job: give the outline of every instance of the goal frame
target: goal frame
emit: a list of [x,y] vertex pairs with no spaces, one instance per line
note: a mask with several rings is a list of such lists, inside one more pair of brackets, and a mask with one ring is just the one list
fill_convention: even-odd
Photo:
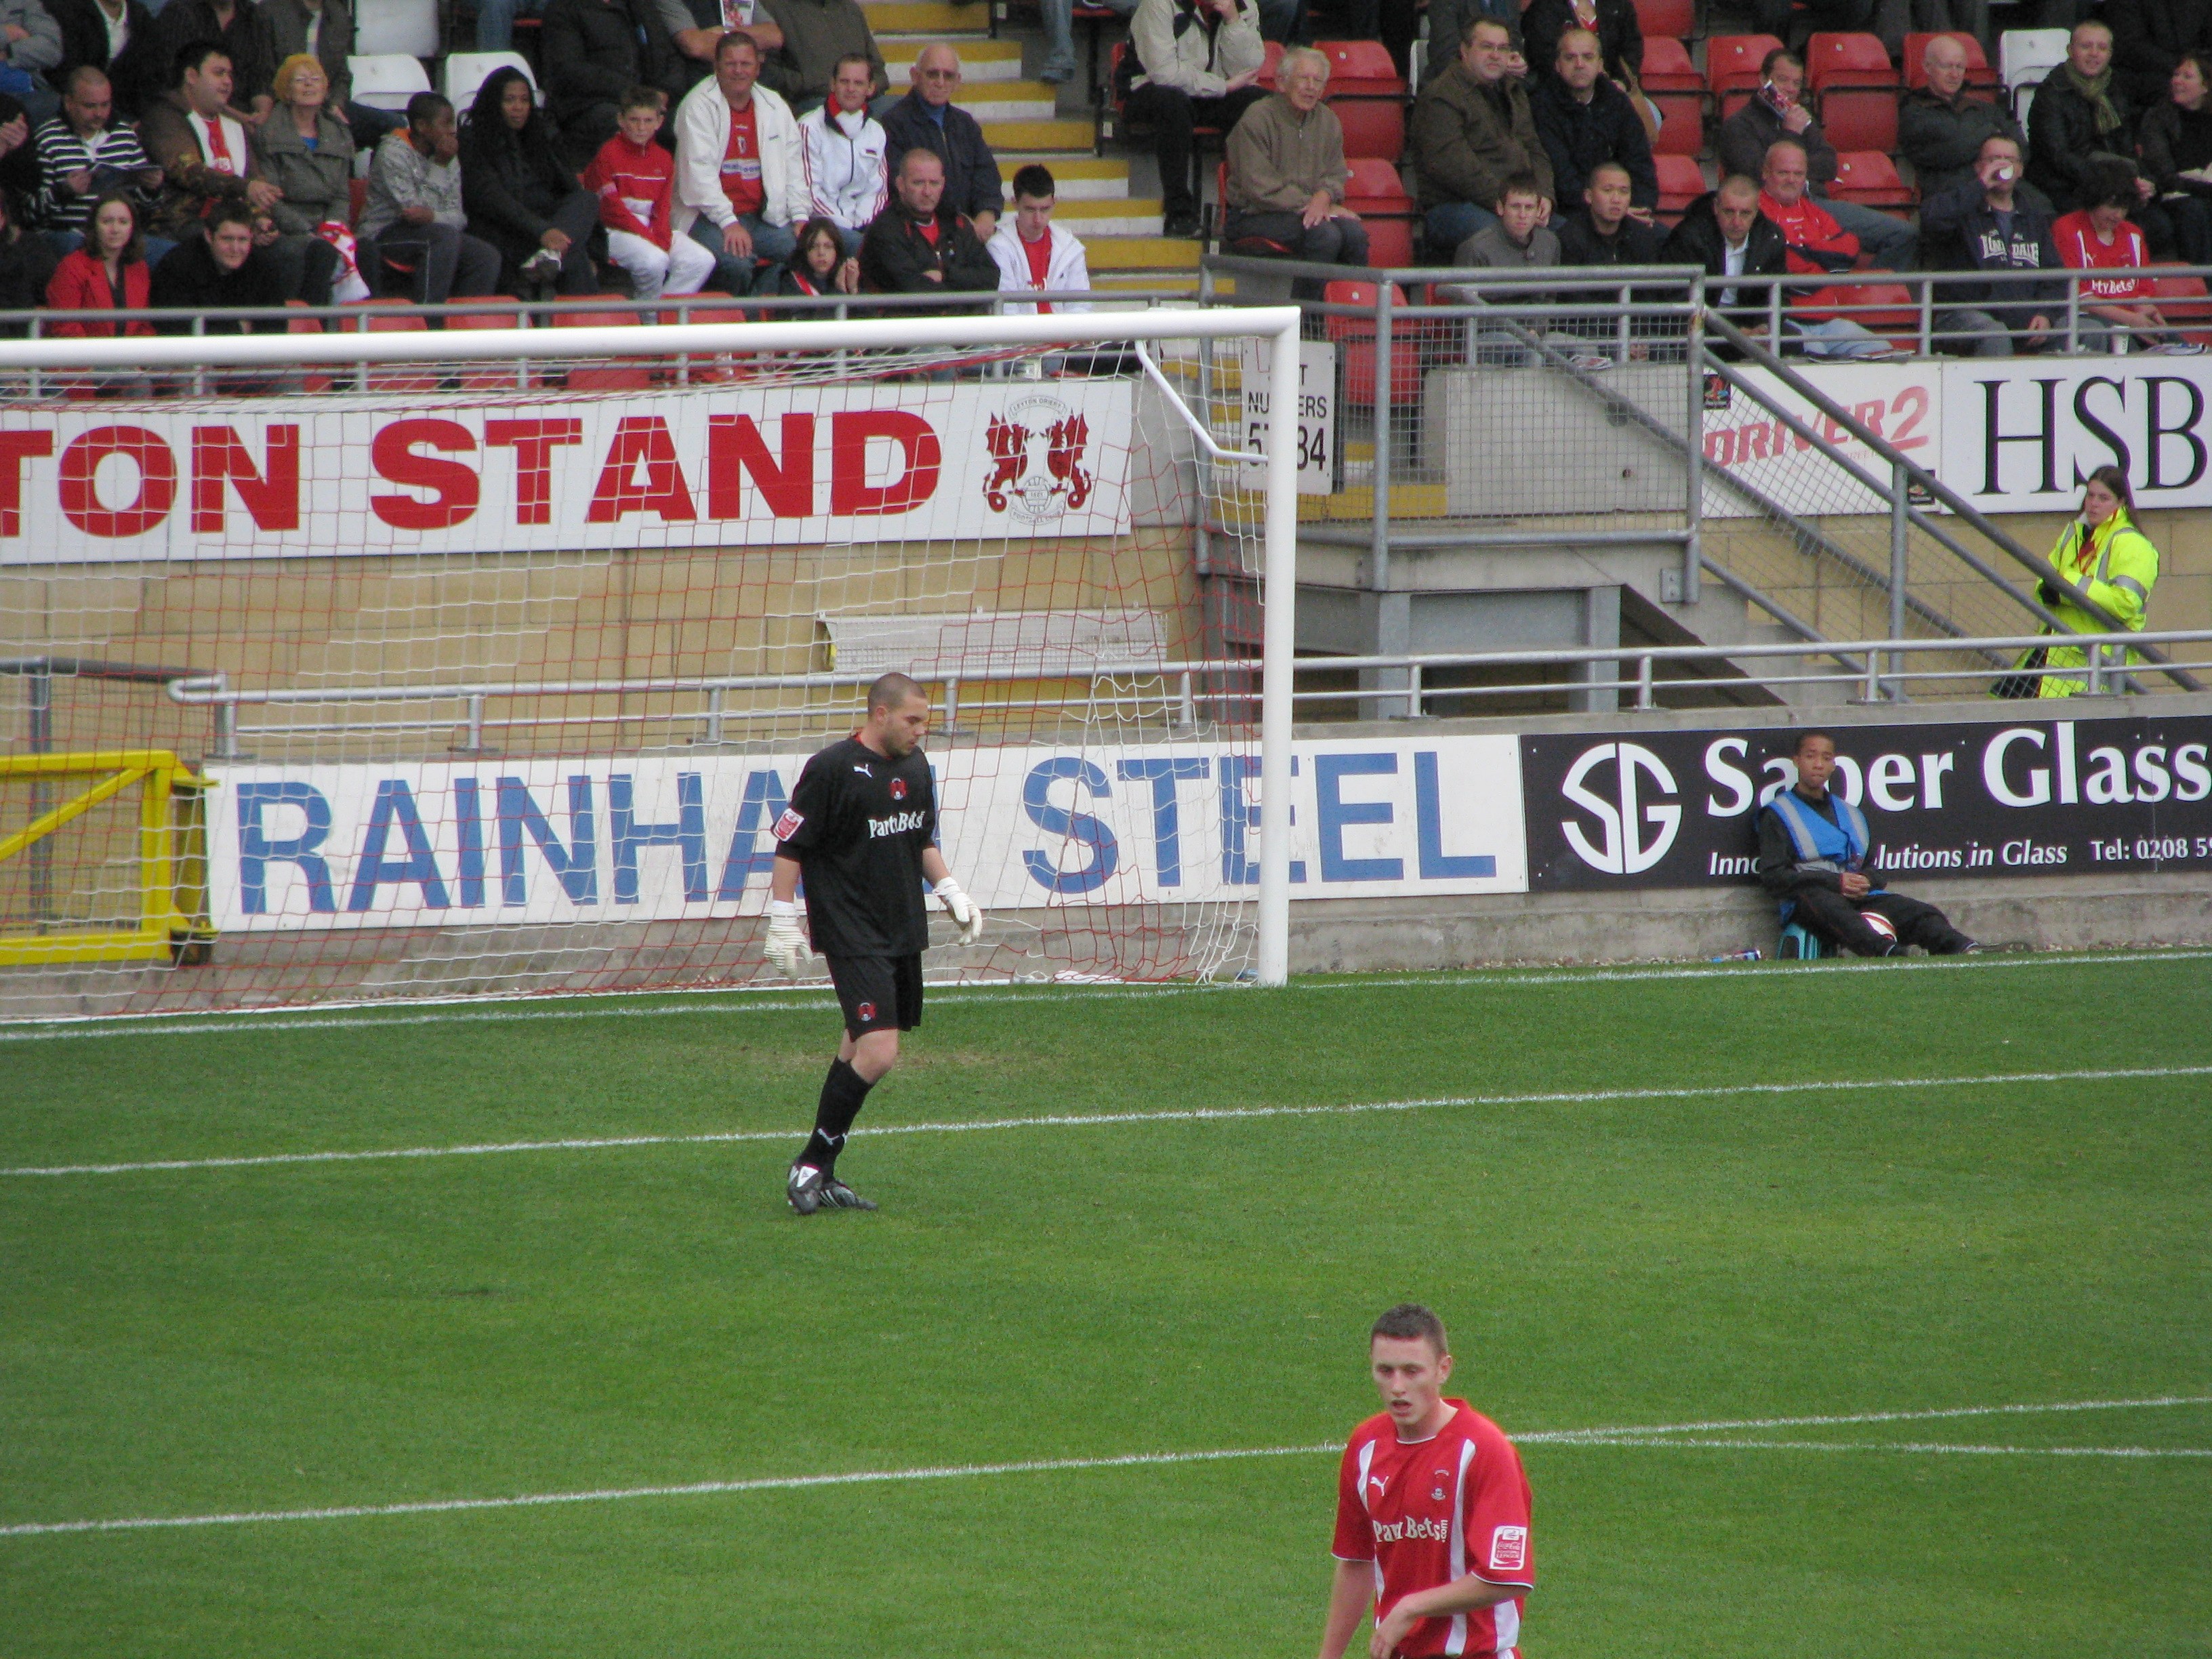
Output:
[[[890,316],[829,322],[684,323],[655,325],[643,339],[637,327],[528,328],[342,333],[25,339],[0,342],[0,370],[47,371],[255,368],[307,365],[635,357],[650,342],[651,356],[816,352],[838,349],[1080,346],[1137,341],[1255,337],[1272,342],[1270,386],[1297,386],[1302,313],[1295,305],[968,317]],[[1261,986],[1280,987],[1288,978],[1291,763],[1297,555],[1297,422],[1274,417],[1265,435],[1260,865],[1255,975]]]

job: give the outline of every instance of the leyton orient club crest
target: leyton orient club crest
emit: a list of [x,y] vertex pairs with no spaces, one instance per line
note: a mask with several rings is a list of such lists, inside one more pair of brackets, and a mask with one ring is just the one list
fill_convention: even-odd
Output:
[[993,464],[982,489],[992,510],[1036,521],[1083,507],[1093,491],[1096,471],[1083,465],[1091,437],[1086,418],[1056,398],[1039,394],[1018,399],[1002,416],[992,416],[984,440]]

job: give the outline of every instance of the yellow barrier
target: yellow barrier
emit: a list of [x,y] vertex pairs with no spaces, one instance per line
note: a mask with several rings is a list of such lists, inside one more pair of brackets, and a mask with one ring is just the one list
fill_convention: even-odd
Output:
[[0,783],[15,779],[88,781],[76,793],[33,817],[23,829],[0,839],[0,865],[50,852],[54,832],[135,786],[141,789],[138,822],[139,913],[134,923],[49,932],[50,923],[0,930],[0,965],[52,964],[170,958],[185,966],[206,961],[215,937],[207,913],[204,793],[212,785],[165,750],[125,750],[85,753],[0,756]]

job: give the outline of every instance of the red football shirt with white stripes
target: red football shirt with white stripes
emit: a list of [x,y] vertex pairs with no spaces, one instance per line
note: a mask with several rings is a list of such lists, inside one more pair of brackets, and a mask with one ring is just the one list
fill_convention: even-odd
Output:
[[[1379,1623],[1403,1597],[1474,1574],[1490,1583],[1531,1589],[1535,1577],[1530,1531],[1531,1494],[1517,1453],[1502,1429],[1461,1400],[1445,1400],[1454,1413],[1437,1434],[1423,1441],[1401,1442],[1388,1413],[1370,1417],[1354,1431],[1342,1459],[1333,1553],[1340,1560],[1372,1562],[1376,1583],[1375,1616]],[[1431,1656],[1489,1656],[1516,1659],[1524,1598],[1516,1596],[1474,1613],[1420,1620],[1397,1650],[1402,1659],[1431,1659]]]

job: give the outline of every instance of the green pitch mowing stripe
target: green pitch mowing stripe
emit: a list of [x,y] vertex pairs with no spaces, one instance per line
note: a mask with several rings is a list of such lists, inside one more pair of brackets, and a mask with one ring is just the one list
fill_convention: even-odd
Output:
[[[0,1095],[0,1168],[629,1137],[667,1139],[623,1155],[429,1158],[0,1183],[0,1522],[14,1524],[305,1511],[751,1480],[816,1483],[793,1491],[442,1512],[324,1524],[175,1527],[0,1539],[0,1653],[49,1656],[910,1655],[918,1659],[1201,1659],[1310,1653],[1328,1579],[1332,1465],[1326,1452],[860,1484],[823,1476],[1334,1445],[1372,1407],[1363,1333],[1391,1301],[1431,1301],[1453,1327],[1460,1389],[1523,1438],[1537,1505],[1529,1659],[1823,1659],[1878,1648],[1883,1659],[2212,1658],[2212,1505],[2206,1503],[2212,1386],[2212,966],[2177,956],[1905,971],[1716,971],[1662,978],[1478,976],[1273,993],[936,997],[861,1124],[879,1130],[1127,1114],[1136,1128],[869,1134],[840,1167],[883,1211],[793,1219],[781,1191],[835,1037],[832,1015],[576,1018],[244,1027],[12,1046]],[[1794,1425],[1771,1420],[2147,1399],[2098,1411]],[[1992,1085],[1942,1080],[2086,1071],[2172,1073]],[[1450,1098],[1513,1103],[1360,1113],[1362,1103]],[[1280,1106],[1330,1109],[1227,1123],[1198,1115]]]
[[[969,1480],[1333,1454],[1342,1449],[1331,1444],[1155,1453],[755,1479],[701,1481],[682,1485],[288,1510],[0,1524],[0,1537],[41,1535],[418,1516],[576,1504],[594,1504],[945,1480]],[[2212,1448],[2021,1446],[1916,1443],[1793,1441],[1713,1438],[1705,1431],[1718,1428],[1762,1428],[2139,1409],[2212,1403],[2212,1395],[2003,1406],[1747,1420],[1738,1422],[1525,1432],[1516,1437],[1518,1446],[1583,1445],[1598,1448],[1662,1448],[2123,1457],[2212,1457]]]
[[[1273,1105],[992,1118],[963,1121],[898,1124],[853,1131],[855,1144],[884,1134],[935,1134],[1195,1123],[1232,1123],[1255,1120],[1439,1110],[1457,1107],[1506,1108],[1543,1105],[1728,1099],[1873,1090],[1943,1090],[2182,1079],[2212,1075],[2212,1064],[2199,1066],[2046,1072],[1941,1078],[1832,1079],[1809,1082],[1566,1091],[1307,1105]],[[684,1135],[625,1136],[368,1150],[331,1151],[53,1166],[0,1167],[0,1177],[44,1177],[242,1168],[544,1152],[789,1141],[788,1131],[742,1131]]]
[[[412,1025],[790,1012],[835,1007],[826,986],[759,985],[566,999],[526,998],[395,999],[364,1003],[323,1005],[320,1015],[288,1006],[216,1012],[193,1011],[122,1016],[82,1016],[16,1024],[0,1024],[0,1043],[252,1030],[266,1032]],[[1694,979],[1741,986],[1801,974],[1961,972],[2166,963],[2212,959],[2212,951],[2173,950],[1810,963],[1502,970],[1293,980],[1278,993],[1372,991],[1407,987],[1467,989]],[[956,1006],[977,1001],[1039,1003],[1221,994],[1254,988],[1224,983],[1101,984],[1054,990],[1022,981],[931,981],[931,1007]],[[740,998],[737,1003],[656,1000],[665,996]],[[444,1012],[448,1001],[466,1001],[468,1012]]]

